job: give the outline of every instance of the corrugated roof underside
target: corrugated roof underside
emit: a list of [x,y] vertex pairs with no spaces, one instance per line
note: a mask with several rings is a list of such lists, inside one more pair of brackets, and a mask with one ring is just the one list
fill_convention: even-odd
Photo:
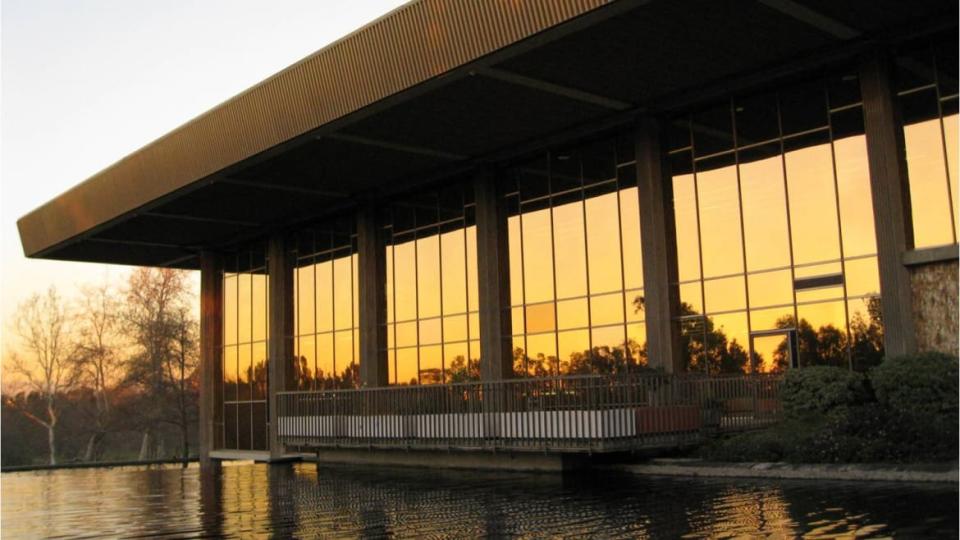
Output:
[[612,0],[468,1],[420,0],[402,8],[305,59],[200,116],[132,154],[22,218],[18,223],[25,252],[33,256],[121,215],[234,164],[404,90],[610,2]]

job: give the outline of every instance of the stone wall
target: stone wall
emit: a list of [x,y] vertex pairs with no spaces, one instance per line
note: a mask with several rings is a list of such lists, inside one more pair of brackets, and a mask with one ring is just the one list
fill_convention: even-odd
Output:
[[958,260],[915,266],[911,268],[914,311],[917,346],[920,351],[940,351],[958,355],[958,290]]

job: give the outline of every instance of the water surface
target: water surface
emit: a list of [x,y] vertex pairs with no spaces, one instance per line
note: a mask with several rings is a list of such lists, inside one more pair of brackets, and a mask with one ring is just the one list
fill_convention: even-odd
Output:
[[173,466],[6,473],[2,475],[2,534],[4,538],[46,537],[159,536],[184,537],[218,536],[343,537],[475,537],[479,536],[673,538],[752,536],[792,537],[883,536],[958,538],[958,492],[956,486],[873,483],[648,478],[611,471],[572,475],[439,471],[399,468],[318,467],[314,464],[274,465],[237,463],[225,465],[218,474],[202,474],[195,465],[185,469]]

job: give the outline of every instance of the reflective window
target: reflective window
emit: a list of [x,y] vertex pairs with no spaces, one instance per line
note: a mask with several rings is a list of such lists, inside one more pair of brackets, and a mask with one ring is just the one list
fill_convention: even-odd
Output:
[[645,330],[643,312],[643,284],[638,191],[632,154],[625,153],[626,146],[605,140],[571,149],[559,149],[510,170],[501,190],[507,199],[515,375],[522,376],[617,372],[646,365]]
[[732,99],[672,121],[669,141],[677,241],[681,341],[688,370],[725,373],[781,371],[791,365],[831,364],[863,368],[876,363],[882,355],[882,330],[879,318],[879,279],[862,110],[856,75],[842,74],[834,78],[766,94]]
[[293,342],[295,362],[294,369],[296,388],[301,390],[343,388],[356,388],[359,384],[357,344],[359,317],[357,309],[357,240],[352,219],[342,219],[298,231],[294,240],[291,256],[295,261],[294,280],[294,329]]
[[957,132],[958,124],[957,61],[956,39],[944,43],[903,52],[896,58],[897,76],[906,152],[915,247],[925,247],[956,243],[958,235],[958,195]]
[[268,298],[265,250],[249,250],[225,257],[225,271],[223,277],[223,308],[222,389],[222,430],[218,428],[214,447],[247,450],[267,450],[267,353],[268,325],[267,314]]
[[386,265],[388,379],[391,384],[434,384],[478,379],[480,351],[477,288],[476,234],[472,192],[460,184],[396,202],[383,217]]

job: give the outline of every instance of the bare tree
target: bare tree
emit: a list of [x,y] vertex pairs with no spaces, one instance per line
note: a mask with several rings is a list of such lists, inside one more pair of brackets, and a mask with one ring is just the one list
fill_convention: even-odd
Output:
[[175,411],[171,421],[178,426],[181,436],[181,458],[186,459],[189,455],[189,427],[194,415],[194,405],[197,400],[197,390],[194,379],[190,376],[195,372],[198,365],[198,324],[187,307],[181,304],[172,318],[172,354],[166,359],[166,387],[174,395]]
[[128,380],[140,386],[146,395],[145,405],[142,411],[142,439],[140,459],[144,460],[156,455],[156,448],[163,443],[151,441],[160,423],[171,419],[165,414],[170,408],[168,402],[172,390],[171,385],[173,381],[179,381],[176,366],[183,362],[184,389],[189,357],[192,353],[190,343],[192,336],[182,330],[184,320],[180,313],[188,312],[189,292],[185,271],[172,269],[138,268],[131,273],[126,294],[125,321],[137,350],[130,358],[127,371]]
[[[14,353],[11,359],[12,372],[23,378],[27,391],[41,396],[45,411],[38,415],[23,407],[18,407],[21,413],[47,430],[49,463],[54,466],[57,462],[56,430],[60,414],[59,397],[72,388],[76,381],[75,358],[76,350],[73,340],[70,314],[55,288],[51,286],[45,295],[35,294],[17,307],[15,329],[22,342],[22,347],[29,355],[29,359]],[[8,405],[17,406],[16,402],[8,401]]]
[[120,354],[120,329],[119,302],[114,289],[105,282],[96,286],[81,286],[80,308],[77,314],[78,353],[76,358],[81,378],[91,387],[95,404],[95,415],[93,431],[88,441],[84,455],[85,462],[101,459],[103,449],[102,445],[107,432],[111,409],[109,392],[120,376],[122,367],[122,358]]

